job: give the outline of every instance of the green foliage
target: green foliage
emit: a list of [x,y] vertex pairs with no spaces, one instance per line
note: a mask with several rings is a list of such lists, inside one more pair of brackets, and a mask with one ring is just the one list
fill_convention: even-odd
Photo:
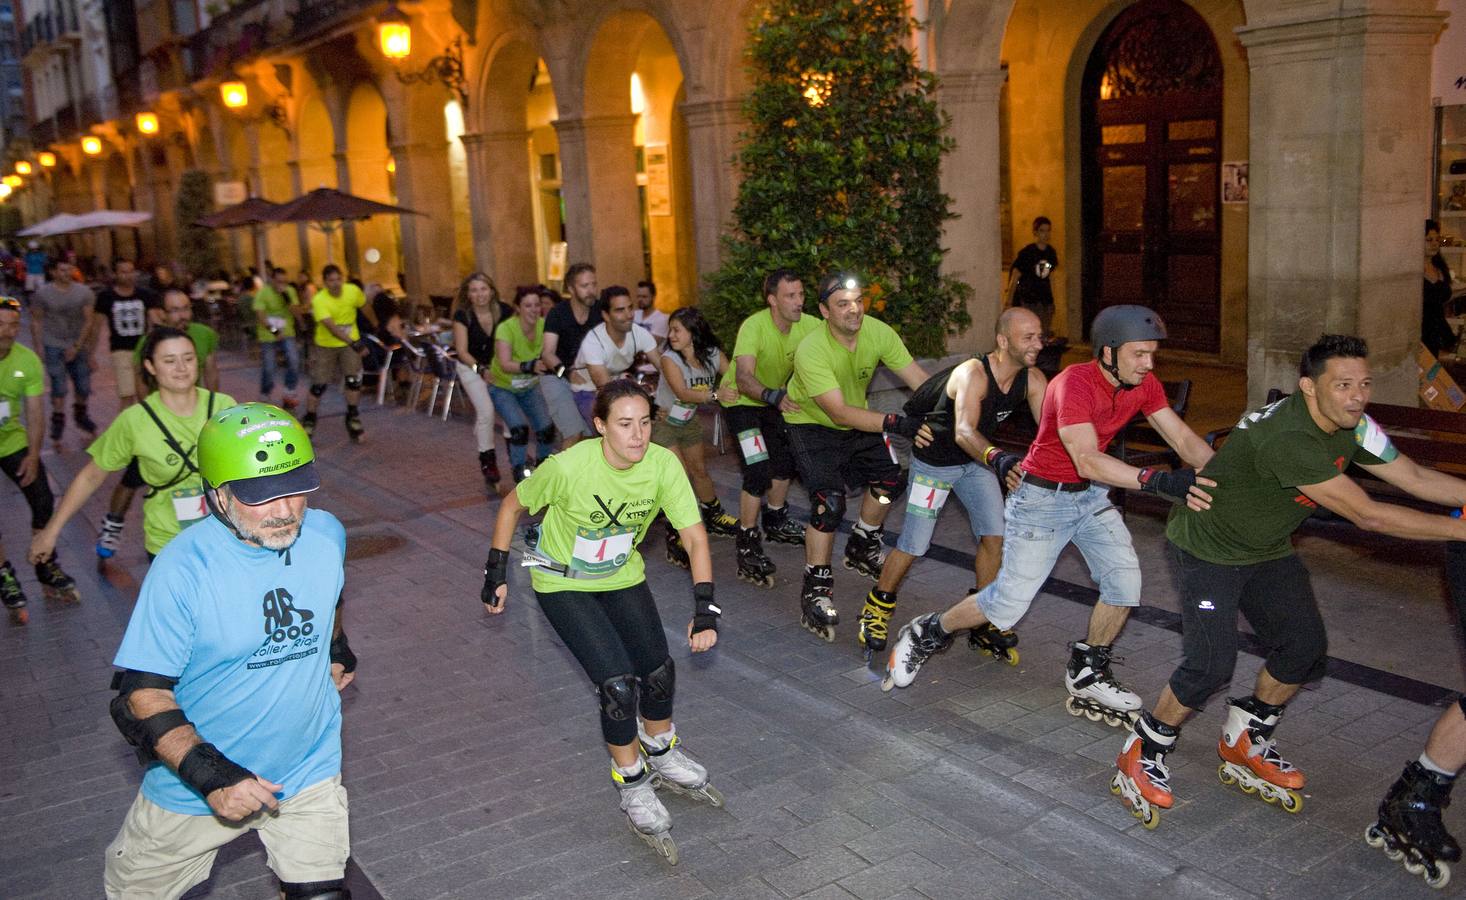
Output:
[[16,233],[24,227],[21,210],[13,204],[0,205],[0,237],[7,239],[14,238]]
[[805,274],[807,298],[822,275],[837,269],[856,271],[870,283],[871,312],[896,328],[914,353],[939,356],[946,336],[968,324],[965,303],[971,287],[940,273],[942,224],[952,216],[939,182],[941,157],[951,148],[946,116],[932,99],[935,77],[919,68],[907,43],[913,27],[905,0],[767,0],[751,27],[748,54],[753,86],[742,106],[748,126],[737,160],[742,176],[732,232],[724,238],[723,266],[712,275],[704,311],[729,346],[741,319],[764,306],[760,285],[765,272],[783,266]]
[[223,267],[216,233],[212,230],[191,223],[213,211],[212,192],[212,181],[206,172],[194,169],[183,173],[175,202],[176,220],[180,224],[179,241],[179,261],[190,276],[210,275]]

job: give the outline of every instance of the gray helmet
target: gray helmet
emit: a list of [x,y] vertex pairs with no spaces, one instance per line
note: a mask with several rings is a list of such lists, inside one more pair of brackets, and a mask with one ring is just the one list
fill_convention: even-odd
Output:
[[1091,327],[1091,341],[1095,358],[1102,358],[1102,348],[1108,346],[1116,350],[1125,343],[1139,341],[1162,340],[1167,339],[1167,330],[1164,322],[1157,312],[1141,305],[1115,305],[1104,308],[1095,318]]

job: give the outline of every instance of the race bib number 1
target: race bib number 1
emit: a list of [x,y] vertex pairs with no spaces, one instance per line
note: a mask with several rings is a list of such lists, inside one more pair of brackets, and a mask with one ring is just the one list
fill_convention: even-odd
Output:
[[602,529],[578,528],[569,567],[573,570],[587,575],[602,576],[611,574],[627,563],[634,546],[635,528],[614,526]]
[[207,516],[209,512],[202,490],[198,489],[179,489],[171,492],[171,499],[176,518],[182,527],[186,527]]
[[668,420],[671,424],[678,425],[683,425],[689,422],[695,416],[697,409],[697,405],[686,404],[679,402],[674,402],[668,412]]
[[936,519],[949,496],[953,485],[918,473],[914,478],[908,498],[907,515]]
[[10,405],[8,400],[0,400],[0,426],[3,426],[9,422],[11,417],[11,412]]
[[1385,463],[1391,462],[1398,457],[1399,453],[1388,436],[1373,418],[1366,414],[1361,419],[1354,431],[1355,440],[1364,450],[1370,453]]
[[770,458],[760,429],[754,428],[739,433],[738,437],[740,449],[746,464],[750,465],[765,461]]

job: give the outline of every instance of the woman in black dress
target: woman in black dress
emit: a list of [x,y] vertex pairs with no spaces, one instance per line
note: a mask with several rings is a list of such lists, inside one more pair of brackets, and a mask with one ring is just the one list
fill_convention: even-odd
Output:
[[1424,276],[1421,341],[1432,354],[1438,357],[1446,350],[1454,350],[1457,338],[1446,318],[1446,307],[1452,296],[1452,276],[1449,268],[1440,252],[1441,239],[1439,223],[1432,219],[1427,219],[1425,225]]

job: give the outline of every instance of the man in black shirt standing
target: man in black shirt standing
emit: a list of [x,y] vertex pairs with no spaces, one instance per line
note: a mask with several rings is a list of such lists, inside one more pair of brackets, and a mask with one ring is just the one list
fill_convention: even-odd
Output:
[[134,350],[149,325],[150,310],[161,309],[160,300],[149,291],[137,285],[137,272],[133,260],[118,258],[113,265],[113,283],[98,294],[93,309],[107,322],[109,330],[109,350],[115,376],[120,408],[124,408],[137,400],[135,387]]
[[562,438],[562,449],[567,448],[582,438],[591,435],[590,425],[581,415],[569,385],[571,368],[574,364],[581,344],[586,335],[603,321],[597,304],[598,290],[596,271],[593,265],[583,262],[572,265],[567,272],[565,283],[570,293],[569,299],[556,304],[546,316],[542,358],[551,374],[540,377],[540,387],[552,420]]
[[1009,306],[1030,308],[1039,318],[1045,338],[1050,334],[1054,303],[1050,279],[1051,273],[1058,265],[1057,253],[1049,243],[1052,222],[1046,217],[1038,216],[1033,223],[1034,242],[1022,248],[1011,266],[1008,288]]

